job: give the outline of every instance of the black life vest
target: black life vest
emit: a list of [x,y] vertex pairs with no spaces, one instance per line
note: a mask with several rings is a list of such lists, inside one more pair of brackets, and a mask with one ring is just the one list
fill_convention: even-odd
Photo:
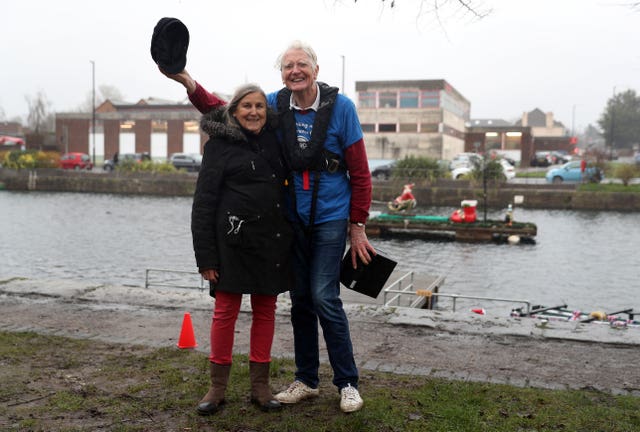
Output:
[[295,117],[295,110],[290,106],[291,90],[284,88],[279,91],[277,97],[277,106],[279,121],[283,135],[284,155],[290,169],[297,172],[307,171],[328,171],[333,172],[345,166],[340,156],[325,149],[324,145],[327,135],[329,125],[339,89],[318,81],[320,92],[320,103],[313,124],[310,141],[306,142],[299,142],[297,133]]
[[[284,87],[279,91],[277,97],[277,108],[282,135],[284,156],[289,167],[292,172],[300,172],[306,175],[313,171],[313,186],[311,204],[309,216],[309,223],[306,227],[307,238],[310,243],[314,224],[321,171],[335,172],[340,169],[346,172],[346,166],[341,156],[326,149],[324,145],[327,135],[329,125],[339,89],[318,81],[320,96],[319,106],[313,124],[310,140],[306,142],[299,142],[298,137],[295,118],[295,111],[290,105],[292,91]],[[301,219],[297,213],[294,181],[290,175],[290,190],[296,215],[301,223]]]

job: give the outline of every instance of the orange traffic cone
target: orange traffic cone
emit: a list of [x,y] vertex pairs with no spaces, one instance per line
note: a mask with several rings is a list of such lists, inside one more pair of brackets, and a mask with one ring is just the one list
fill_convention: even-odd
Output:
[[182,327],[179,339],[177,346],[182,349],[189,349],[197,347],[194,331],[190,314],[189,312],[185,312],[183,320]]
[[486,313],[485,309],[481,308],[474,308],[470,310],[477,314],[481,315],[485,315]]

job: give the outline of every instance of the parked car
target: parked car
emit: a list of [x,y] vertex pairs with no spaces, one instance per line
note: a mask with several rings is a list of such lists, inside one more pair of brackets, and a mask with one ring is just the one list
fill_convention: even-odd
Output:
[[173,153],[169,159],[171,164],[177,169],[184,169],[195,172],[199,171],[202,163],[202,155],[197,154],[179,153]]
[[[505,180],[509,180],[515,178],[516,174],[515,169],[506,159],[499,159],[498,161],[502,167]],[[475,167],[466,166],[457,168],[451,171],[452,178],[457,180],[462,178],[470,173]]]
[[551,153],[545,151],[543,152],[536,152],[534,156],[530,161],[530,166],[535,167],[547,167],[553,164]]
[[508,151],[499,150],[495,149],[490,149],[488,155],[491,159],[504,159],[510,164],[514,167],[517,165],[517,161],[512,157],[508,154]]
[[634,159],[636,167],[640,167],[640,152],[634,155]]
[[63,154],[60,158],[60,167],[63,169],[70,169],[79,170],[83,169],[90,170],[93,168],[93,164],[89,155],[85,153],[77,152],[70,152]]
[[117,155],[117,162],[112,159],[105,160],[103,166],[103,170],[108,171],[113,171],[118,163],[129,161],[139,163],[145,160],[151,160],[149,153],[145,152],[141,153],[128,153]]
[[468,167],[472,169],[477,164],[481,162],[482,156],[476,153],[460,153],[454,157],[449,165],[449,169],[454,170],[461,167]]
[[557,164],[564,164],[572,160],[571,154],[570,156],[567,151],[562,150],[558,150],[551,152],[552,159],[553,157],[553,162]]
[[376,167],[371,173],[372,178],[380,180],[388,180],[391,176],[392,171],[398,162],[395,161],[393,162]]
[[578,160],[572,161],[565,164],[560,167],[548,170],[545,177],[547,182],[557,184],[565,182],[580,182],[585,181],[598,183],[604,178],[604,174],[600,168],[593,166],[587,166],[583,174],[581,171],[581,161]]

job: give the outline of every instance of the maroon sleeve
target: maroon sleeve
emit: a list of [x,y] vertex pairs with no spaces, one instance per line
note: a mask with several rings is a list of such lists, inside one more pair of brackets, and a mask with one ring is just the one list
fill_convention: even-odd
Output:
[[372,197],[372,186],[371,179],[365,147],[363,139],[361,139],[349,147],[345,151],[345,159],[350,178],[351,190],[350,221],[365,223],[368,216]]
[[196,81],[196,88],[194,92],[189,95],[189,99],[193,106],[197,109],[202,113],[207,113],[213,109],[220,106],[226,105],[226,101],[225,101],[218,97],[214,94],[209,92]]

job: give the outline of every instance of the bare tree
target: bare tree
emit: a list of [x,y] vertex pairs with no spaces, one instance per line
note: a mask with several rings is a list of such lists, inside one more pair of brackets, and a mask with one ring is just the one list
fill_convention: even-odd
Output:
[[[114,86],[110,85],[100,85],[96,94],[96,98],[95,102],[97,107],[101,105],[105,100],[118,101],[124,100],[123,96],[119,89]],[[84,102],[78,107],[78,111],[83,112],[92,112],[93,96],[92,91],[89,91],[86,96]]]
[[47,132],[53,131],[54,127],[53,115],[49,113],[51,105],[43,91],[39,90],[35,97],[25,96],[28,106],[27,124],[31,131],[36,135],[43,135]]
[[[458,16],[462,15],[471,17],[474,19],[481,19],[490,14],[492,10],[481,0],[380,0],[383,7],[396,8],[401,4],[409,5],[416,8],[419,17],[427,15],[433,16],[441,23],[445,14],[453,13]],[[354,0],[355,4],[359,0]]]
[[[491,14],[492,9],[485,4],[485,0],[380,0],[381,13],[391,9],[399,10],[402,7],[410,9],[411,13],[415,12],[416,22],[416,26],[420,29],[431,27],[438,27],[447,37],[447,23],[453,20],[464,20],[472,22],[478,21]],[[342,3],[342,0],[333,0],[337,3]],[[355,4],[359,0],[353,0]]]

